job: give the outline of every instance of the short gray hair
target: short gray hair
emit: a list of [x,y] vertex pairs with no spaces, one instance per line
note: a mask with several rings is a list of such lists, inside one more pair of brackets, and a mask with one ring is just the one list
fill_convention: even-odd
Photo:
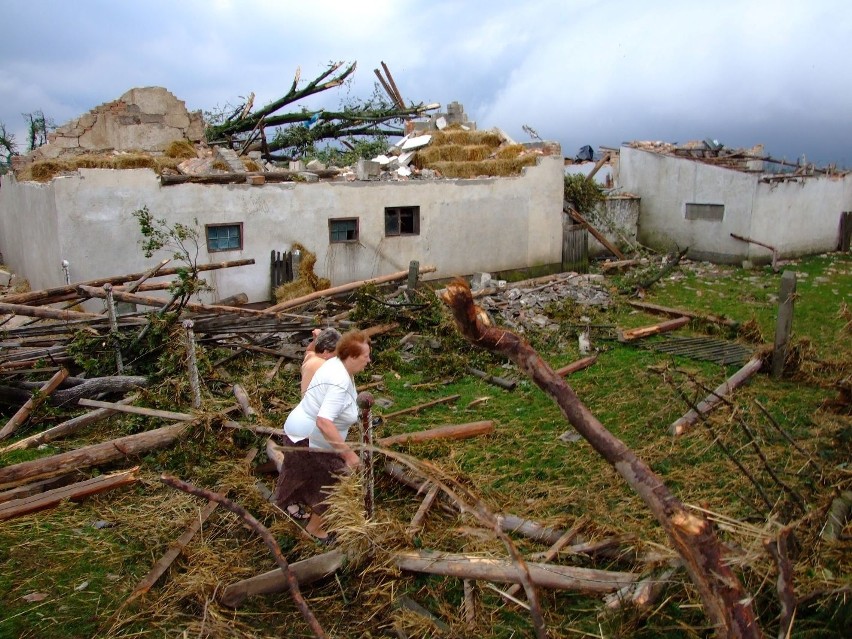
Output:
[[315,353],[325,353],[334,351],[341,336],[340,332],[334,328],[330,328],[323,329],[317,336],[314,343]]

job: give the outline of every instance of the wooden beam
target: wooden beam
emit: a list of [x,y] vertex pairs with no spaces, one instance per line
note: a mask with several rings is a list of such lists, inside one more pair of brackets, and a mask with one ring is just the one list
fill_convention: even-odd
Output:
[[50,378],[13,416],[0,431],[0,440],[7,438],[14,433],[36,408],[48,398],[69,375],[69,371],[63,367]]
[[671,434],[676,436],[682,434],[698,421],[699,417],[707,413],[718,404],[736,388],[746,381],[763,367],[761,357],[754,357],[733,375],[718,387],[693,409],[691,409],[684,415],[671,424],[670,429]]
[[619,342],[627,342],[669,331],[675,330],[687,324],[691,321],[689,317],[681,317],[671,320],[648,326],[624,330],[617,330]]
[[78,499],[133,483],[137,480],[136,473],[139,468],[138,466],[129,470],[109,475],[101,476],[47,491],[36,495],[8,501],[0,505],[0,521],[13,518],[54,507],[64,500],[69,499]]
[[44,308],[23,304],[5,302],[0,302],[0,314],[9,314],[47,319],[52,319],[65,321],[78,320],[105,320],[104,316],[99,314],[49,308]]
[[7,466],[0,468],[0,489],[10,488],[22,484],[113,461],[118,459],[134,457],[139,454],[170,445],[180,437],[190,426],[185,422],[180,422],[165,427],[119,438],[51,456]]
[[[40,305],[50,303],[53,298],[59,295],[75,294],[78,286],[83,285],[95,287],[100,287],[107,283],[116,284],[137,280],[143,277],[147,272],[140,272],[125,275],[121,275],[95,279],[59,287],[11,295],[4,297],[4,302],[14,304],[23,304]],[[255,264],[255,259],[243,259],[210,264],[198,264],[196,269],[200,272]],[[185,269],[184,266],[158,270],[158,276],[174,275]]]
[[456,440],[469,438],[493,432],[494,428],[493,421],[488,420],[461,424],[446,425],[425,430],[394,435],[378,439],[376,443],[382,446],[389,446],[399,444],[407,444],[440,439],[447,439]]
[[171,420],[176,421],[191,421],[198,418],[196,415],[189,414],[142,407],[82,398],[77,403],[82,406],[97,408],[108,409],[119,412],[134,414]]
[[620,260],[624,260],[625,257],[621,251],[614,245],[599,231],[586,220],[581,214],[571,207],[569,206],[564,208],[567,214],[573,219],[585,227],[597,240]]
[[[113,408],[102,408],[63,422],[51,428],[18,441],[1,449],[0,452],[4,453],[14,450],[18,450],[36,447],[40,445],[71,434],[84,427],[97,422],[119,411]],[[117,405],[125,405],[135,401],[136,397],[132,396],[118,401]]]
[[[240,307],[200,304],[200,303],[187,302],[183,307],[188,311],[203,313],[214,313],[256,317],[269,316],[268,312],[264,310],[258,310]],[[159,298],[127,293],[113,290],[112,296],[115,300],[150,307],[162,307],[167,300]],[[81,294],[97,298],[106,298],[106,292],[101,288],[84,285],[79,285],[78,290]]]
[[565,377],[573,373],[586,368],[595,363],[597,359],[597,355],[592,355],[578,360],[561,368],[555,370],[554,372],[561,377]]
[[[265,312],[277,312],[297,307],[318,299],[332,296],[352,291],[369,284],[382,284],[407,279],[410,271],[406,270],[379,277],[366,280],[362,280],[312,293],[304,296],[281,302],[265,309]],[[430,273],[436,271],[438,267],[430,266],[424,266],[419,269],[420,274]]]
[[628,301],[629,305],[635,308],[651,312],[677,317],[686,317],[715,324],[723,325],[735,329],[739,327],[739,322],[722,316],[711,314],[705,314],[681,309],[671,308],[651,303],[635,301]]

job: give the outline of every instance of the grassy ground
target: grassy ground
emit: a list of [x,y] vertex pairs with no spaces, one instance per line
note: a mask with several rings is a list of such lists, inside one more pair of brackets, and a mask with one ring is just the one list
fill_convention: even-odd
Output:
[[[783,265],[797,274],[793,348],[784,380],[758,374],[707,420],[680,438],[669,436],[668,425],[736,370],[617,343],[610,328],[592,329],[592,340],[600,355],[595,365],[570,377],[568,382],[599,420],[649,464],[684,502],[712,514],[767,634],[776,634],[778,611],[774,566],[761,545],[785,523],[794,526],[796,594],[813,597],[798,608],[792,637],[842,637],[852,621],[849,538],[830,544],[818,538],[830,502],[840,491],[852,488],[850,407],[833,407],[838,382],[852,373],[852,257],[833,253]],[[291,563],[320,551],[268,505],[255,489],[256,478],[240,459],[265,441],[252,435],[223,430],[211,419],[171,448],[141,457],[142,480],[134,486],[0,524],[0,637],[236,637],[311,636],[287,594],[256,597],[235,611],[221,606],[215,598],[226,584],[275,567],[265,546],[232,515],[217,509],[184,553],[146,597],[122,608],[132,588],[202,507],[199,500],[163,486],[157,478],[164,470],[204,487],[228,486],[229,494],[268,526]],[[561,528],[575,526],[591,541],[622,535],[630,552],[614,558],[570,557],[565,563],[642,572],[647,567],[635,558],[649,552],[672,557],[661,529],[640,499],[585,442],[558,439],[570,428],[551,400],[505,362],[473,349],[456,335],[438,303],[414,310],[384,308],[365,296],[357,307],[365,324],[393,318],[403,324],[399,332],[377,339],[370,374],[381,375],[385,386],[374,395],[394,401],[387,413],[457,393],[459,401],[383,422],[377,436],[447,424],[494,419],[496,432],[486,438],[412,445],[399,451],[432,462],[447,476],[473,492],[494,512],[508,512]],[[479,608],[473,628],[464,623],[462,584],[458,579],[398,574],[381,560],[393,549],[411,546],[506,557],[506,549],[474,521],[433,510],[423,531],[411,539],[403,532],[421,499],[383,476],[378,482],[375,524],[354,526],[358,543],[370,546],[372,560],[346,567],[337,578],[305,588],[304,594],[329,636],[391,637],[394,622],[411,637],[439,636],[423,619],[393,606],[401,594],[406,594],[448,623],[457,635],[505,638],[533,635],[528,613],[485,587],[477,588]],[[752,270],[688,263],[648,290],[644,301],[730,317],[744,326],[733,338],[752,347],[773,339],[780,275],[766,268]],[[689,579],[681,571],[674,574],[654,607],[647,611],[605,612],[599,598],[541,590],[541,606],[552,637],[712,637]],[[206,409],[214,412],[233,403],[229,385],[237,380],[246,388],[265,425],[280,426],[299,391],[295,371],[283,371],[271,381],[265,376],[272,362],[259,357],[207,375]],[[656,323],[662,318],[634,310],[617,294],[607,309],[578,308],[568,300],[548,310],[562,330],[526,336],[553,367],[578,359],[576,332],[580,315],[593,324],[628,328]],[[0,466],[157,426],[141,417],[123,417],[95,425],[73,440],[57,441],[42,450],[0,454]],[[183,381],[168,380],[145,393],[145,405],[183,411],[191,404]],[[511,394],[463,373],[469,363],[492,374],[520,380]],[[404,358],[398,339],[413,329],[441,343],[436,350],[424,339]],[[61,419],[44,411],[20,433],[22,437]],[[694,323],[678,332],[701,334],[720,330]],[[517,537],[521,552],[541,552],[544,547]],[[630,283],[630,274],[610,280],[613,292]],[[751,442],[752,437],[779,481],[774,481]],[[790,445],[773,423],[785,431],[804,452]]]

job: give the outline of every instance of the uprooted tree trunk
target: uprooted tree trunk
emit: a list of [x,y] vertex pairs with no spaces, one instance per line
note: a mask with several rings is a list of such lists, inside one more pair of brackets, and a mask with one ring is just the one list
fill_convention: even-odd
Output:
[[460,279],[449,284],[442,297],[452,310],[461,333],[472,343],[512,360],[543,390],[552,397],[571,424],[590,444],[627,482],[630,487],[640,495],[665,530],[674,547],[683,559],[684,564],[699,592],[707,615],[712,622],[718,637],[755,638],[763,636],[750,603],[751,599],[744,590],[739,580],[724,560],[723,548],[709,521],[687,510],[649,466],[620,440],[610,433],[582,402],[567,383],[553,371],[531,346],[515,334],[486,324],[483,320],[486,316],[475,307],[468,284]]

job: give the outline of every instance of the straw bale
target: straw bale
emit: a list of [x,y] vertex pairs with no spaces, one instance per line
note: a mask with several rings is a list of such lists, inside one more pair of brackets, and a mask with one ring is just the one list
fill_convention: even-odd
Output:
[[533,155],[510,159],[485,160],[480,162],[437,162],[430,167],[440,172],[445,178],[471,178],[483,176],[492,177],[504,177],[520,175],[524,167],[534,165],[537,158]]
[[187,159],[196,158],[197,156],[196,150],[194,146],[189,140],[184,139],[182,140],[176,140],[170,143],[164,152],[164,156],[171,158]]

